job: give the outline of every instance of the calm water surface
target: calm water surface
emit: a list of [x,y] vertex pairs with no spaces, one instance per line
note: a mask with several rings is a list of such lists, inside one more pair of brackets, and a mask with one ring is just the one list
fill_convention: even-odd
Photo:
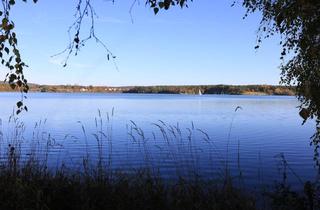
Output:
[[[282,178],[279,169],[279,154],[283,154],[292,169],[302,180],[314,179],[315,173],[313,158],[313,148],[309,146],[309,138],[313,133],[314,126],[313,122],[309,122],[302,126],[302,121],[298,114],[297,106],[298,102],[294,97],[278,96],[272,96],[186,95],[119,94],[29,93],[26,103],[30,111],[19,116],[25,125],[23,149],[27,152],[33,139],[54,139],[50,154],[50,164],[58,164],[64,162],[74,167],[81,164],[81,160],[88,150],[91,159],[95,159],[98,153],[97,144],[97,137],[102,139],[103,149],[102,153],[107,165],[113,168],[127,170],[151,165],[159,169],[162,176],[170,178],[179,175],[190,175],[189,171],[195,171],[204,178],[219,177],[220,169],[224,168],[227,160],[232,175],[237,176],[241,170],[245,180],[250,184],[263,183],[271,183]],[[10,142],[10,130],[13,126],[7,121],[20,94],[12,93],[0,93],[0,118],[2,119],[3,141]],[[295,186],[299,186],[299,180],[289,170],[289,181]],[[163,134],[157,125],[167,126],[167,139],[163,138]],[[136,132],[134,123],[143,131],[144,139]],[[104,122],[101,130],[98,109]],[[41,120],[41,126],[35,128],[35,124]],[[171,128],[182,132],[170,132]],[[237,105],[242,108],[235,111]],[[83,134],[82,125],[86,130]],[[107,161],[111,156],[112,162]],[[203,132],[207,133],[209,140]],[[112,109],[114,113],[112,118]]]

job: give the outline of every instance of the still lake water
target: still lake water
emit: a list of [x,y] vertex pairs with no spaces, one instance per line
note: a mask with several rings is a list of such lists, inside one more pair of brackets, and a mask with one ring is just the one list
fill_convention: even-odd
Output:
[[[26,101],[29,111],[18,117],[24,122],[26,129],[24,135],[23,151],[27,152],[34,133],[38,134],[36,138],[41,140],[54,139],[55,143],[64,146],[51,146],[49,158],[51,165],[64,163],[73,167],[81,166],[81,161],[88,151],[91,159],[95,159],[99,151],[97,147],[97,137],[102,138],[103,144],[102,154],[109,166],[115,169],[127,170],[144,167],[150,165],[159,169],[162,176],[169,178],[179,175],[186,175],[190,171],[195,171],[203,178],[219,177],[220,169],[224,168],[227,160],[232,176],[238,176],[240,167],[245,180],[250,184],[262,183],[269,184],[276,180],[281,180],[281,174],[279,170],[279,154],[283,154],[291,169],[303,180],[312,180],[316,177],[313,159],[313,149],[309,144],[309,138],[313,133],[314,126],[313,122],[308,122],[302,126],[302,120],[299,116],[297,106],[299,104],[295,97],[275,96],[185,95],[119,94],[29,93]],[[20,98],[18,93],[0,93],[0,116],[2,120],[3,142],[10,140],[10,132],[13,126],[7,123],[15,102]],[[299,186],[299,179],[289,170],[289,181],[295,186]],[[135,131],[133,122],[143,131],[144,139]],[[164,136],[157,125],[165,126],[161,121],[165,123],[168,128]],[[101,131],[98,110],[100,110],[104,124]],[[179,128],[174,132],[170,132],[171,128]],[[40,120],[42,125],[35,128],[35,124],[39,125]],[[86,136],[83,132],[82,124],[85,128]],[[242,108],[235,111],[237,105]],[[107,124],[107,112],[110,116]],[[209,140],[203,132],[208,133]],[[112,161],[108,163],[110,156]]]

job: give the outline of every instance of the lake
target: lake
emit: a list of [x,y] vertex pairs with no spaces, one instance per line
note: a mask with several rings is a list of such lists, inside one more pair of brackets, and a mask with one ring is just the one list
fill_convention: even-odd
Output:
[[[93,163],[100,154],[107,166],[115,170],[124,170],[128,171],[151,166],[158,169],[161,176],[168,179],[179,176],[192,176],[195,171],[198,176],[206,179],[221,176],[225,171],[226,165],[233,177],[237,177],[241,172],[244,180],[249,186],[260,184],[271,184],[276,180],[282,180],[281,156],[288,162],[288,181],[295,187],[300,187],[300,180],[314,180],[316,173],[313,160],[313,148],[309,144],[309,139],[314,131],[314,122],[308,122],[302,126],[302,120],[299,116],[297,107],[299,103],[295,97],[276,96],[193,95],[141,94],[97,94],[75,93],[28,93],[28,98],[25,102],[29,110],[19,116],[19,121],[23,122],[25,129],[22,134],[21,148],[23,155],[27,156],[33,146],[37,141],[39,153],[47,148],[49,152],[49,164],[53,167],[64,163],[70,167],[81,167],[82,159],[88,154]],[[15,140],[13,136],[14,124],[8,120],[13,111],[14,105],[21,96],[17,93],[0,93],[0,117],[2,121],[2,144],[8,144]],[[50,140],[50,147],[46,147],[48,139]],[[2,146],[2,154],[6,146]]]

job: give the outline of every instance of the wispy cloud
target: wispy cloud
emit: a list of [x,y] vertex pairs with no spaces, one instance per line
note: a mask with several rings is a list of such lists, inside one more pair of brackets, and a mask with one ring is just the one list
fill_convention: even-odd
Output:
[[126,21],[118,18],[112,17],[97,17],[95,21],[99,23],[113,23],[117,24],[116,23],[120,24],[124,23],[128,23],[131,21],[129,20]]
[[[80,69],[84,69],[93,68],[93,66],[89,64],[87,64],[76,62],[72,62],[68,61],[68,66],[74,68]],[[64,60],[59,58],[52,57],[47,61],[51,64],[52,64],[62,67],[64,63]]]
[[160,18],[156,18],[158,19],[152,19],[146,20],[147,23],[156,24],[165,24],[165,25],[169,24],[176,25],[184,25],[193,24],[193,22],[189,20],[175,20]]

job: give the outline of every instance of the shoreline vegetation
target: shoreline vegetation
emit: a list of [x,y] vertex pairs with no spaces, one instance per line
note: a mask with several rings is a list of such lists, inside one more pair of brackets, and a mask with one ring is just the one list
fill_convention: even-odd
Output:
[[[227,159],[222,159],[221,176],[206,180],[200,177],[198,172],[197,157],[202,154],[196,153],[197,149],[192,142],[202,140],[193,138],[193,132],[203,132],[203,141],[214,148],[213,141],[205,132],[194,127],[189,128],[190,134],[185,138],[181,129],[160,121],[156,126],[163,137],[165,155],[169,160],[176,161],[177,180],[168,183],[161,176],[153,164],[154,162],[147,144],[148,139],[144,132],[136,123],[132,122],[128,131],[130,145],[141,152],[141,156],[146,164],[130,172],[113,169],[112,164],[113,144],[112,125],[113,111],[105,117],[99,112],[95,120],[96,132],[91,134],[86,131],[84,124],[80,123],[82,130],[82,139],[86,142],[88,137],[92,135],[96,138],[97,157],[93,156],[87,148],[78,169],[72,169],[63,160],[56,166],[54,170],[50,170],[50,153],[57,147],[63,149],[63,145],[44,129],[46,121],[40,121],[35,125],[32,138],[27,142],[25,136],[25,124],[17,118],[12,115],[8,121],[9,130],[2,130],[2,121],[0,121],[0,209],[81,209],[86,210],[97,209],[126,209],[130,210],[157,209],[176,210],[180,209],[205,210],[259,210],[311,210],[319,208],[319,196],[320,190],[318,181],[312,182],[308,181],[303,183],[300,191],[293,191],[287,181],[288,176],[292,176],[290,165],[282,154],[280,157],[280,169],[283,179],[272,188],[251,191],[246,189],[239,161],[239,175],[230,173]],[[189,167],[184,168],[178,155],[179,150],[186,158]],[[190,172],[190,177],[183,176],[183,171]],[[174,141],[183,144],[175,149]],[[26,150],[23,146],[24,143],[30,144],[30,148]],[[211,165],[215,165],[220,161],[212,159]],[[212,156],[219,155],[219,151],[214,150]]]
[[[194,85],[172,86],[123,86],[119,87],[99,86],[91,86],[69,85],[48,85],[30,84],[30,92],[46,92],[69,93],[134,93],[161,94],[199,94],[201,91],[201,94],[217,94],[240,95],[286,95],[291,96],[295,95],[295,91],[293,87],[274,85]],[[4,83],[0,83],[0,92],[13,92],[18,90],[12,90],[9,85]]]

